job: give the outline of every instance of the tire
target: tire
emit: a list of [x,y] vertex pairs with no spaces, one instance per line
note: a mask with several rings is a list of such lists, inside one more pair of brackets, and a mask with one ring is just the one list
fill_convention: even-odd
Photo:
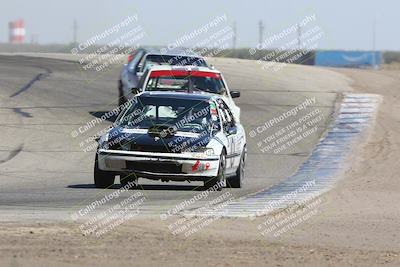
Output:
[[[137,177],[135,173],[131,173],[127,175],[126,173],[120,173],[120,180],[121,186],[125,186],[128,185],[129,182],[134,183],[135,183],[135,188],[137,185],[137,181],[138,181]],[[132,186],[131,188],[133,188]]]
[[98,188],[107,188],[111,187],[114,183],[115,178],[115,174],[113,172],[109,172],[101,170],[98,167],[98,156],[96,153],[94,168],[94,183],[97,189]]
[[228,179],[228,186],[230,186],[232,188],[240,188],[242,187],[245,173],[245,167],[246,153],[247,151],[245,146],[244,149],[240,159],[240,162],[238,168],[237,168],[235,176],[232,177]]
[[[220,157],[220,163],[217,176],[210,179],[206,181],[204,181],[204,185],[205,189],[209,189],[217,185],[221,182],[225,180],[225,175],[226,159],[226,155],[225,151],[223,151]],[[222,187],[221,185],[216,188],[217,191],[221,191],[223,186]]]
[[118,89],[119,93],[118,104],[120,106],[125,104],[126,103],[126,99],[124,95],[123,96],[122,84],[120,80],[118,83]]

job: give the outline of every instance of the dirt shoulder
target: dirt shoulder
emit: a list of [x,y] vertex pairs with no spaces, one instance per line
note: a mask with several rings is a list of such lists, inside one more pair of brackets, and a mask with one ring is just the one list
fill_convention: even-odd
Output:
[[262,222],[262,218],[251,221],[247,219],[221,219],[189,237],[172,235],[166,222],[161,222],[159,218],[137,218],[123,224],[115,230],[99,238],[82,235],[77,224],[70,223],[54,224],[21,224],[9,223],[0,225],[0,266],[70,266],[74,265],[89,266],[107,266],[112,265],[149,266],[159,265],[168,266],[362,266],[373,266],[377,265],[400,266],[400,241],[399,228],[400,214],[398,206],[400,202],[400,186],[398,182],[400,146],[400,71],[339,70],[353,80],[352,86],[356,92],[380,94],[384,96],[377,118],[376,124],[369,137],[351,158],[353,162],[343,178],[333,190],[323,196],[317,213],[304,222],[277,238],[264,237],[256,227]]
[[351,165],[344,177],[333,190],[324,196],[325,202],[319,215],[313,217],[286,237],[287,242],[315,244],[326,246],[328,245],[364,249],[400,251],[400,236],[399,232],[400,210],[398,206],[400,202],[400,185],[398,181],[400,169],[399,163],[400,147],[400,112],[400,71],[341,70],[340,72],[350,77],[353,81],[352,86],[356,92],[378,94],[383,96],[383,100],[380,106],[375,125],[371,131],[368,140],[363,140],[363,144],[356,148],[356,152],[351,157]]
[[371,263],[383,264],[391,263],[395,266],[394,252],[383,250],[359,249],[341,246],[325,246],[302,244],[290,244],[286,242],[269,240],[261,236],[256,229],[254,222],[250,223],[247,219],[223,219],[190,237],[172,235],[157,217],[152,219],[137,219],[123,224],[116,230],[99,238],[92,236],[83,236],[76,225],[66,224],[40,224],[3,226],[0,230],[1,266],[68,266],[107,266],[111,264],[117,266],[232,266],[364,266]]

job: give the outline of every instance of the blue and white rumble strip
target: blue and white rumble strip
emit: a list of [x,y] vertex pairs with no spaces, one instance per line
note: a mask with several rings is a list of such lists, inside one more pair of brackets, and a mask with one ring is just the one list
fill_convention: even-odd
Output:
[[[346,157],[349,153],[352,146],[358,139],[364,135],[369,126],[373,124],[378,106],[381,98],[379,95],[367,94],[359,94],[345,93],[336,117],[330,126],[328,131],[311,153],[310,157],[303,163],[296,173],[289,177],[284,181],[260,192],[237,199],[220,209],[219,210],[211,208],[204,210],[199,214],[196,210],[190,211],[183,211],[183,215],[188,216],[214,216],[237,217],[252,217],[265,215],[276,210],[285,208],[294,203],[300,203],[312,197],[315,197],[331,189],[334,184],[339,180],[342,172],[346,164]],[[294,196],[290,202],[280,200],[288,195]],[[269,205],[273,202],[274,206]]]

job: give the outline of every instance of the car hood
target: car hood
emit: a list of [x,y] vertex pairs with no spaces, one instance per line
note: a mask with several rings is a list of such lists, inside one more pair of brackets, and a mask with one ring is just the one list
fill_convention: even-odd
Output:
[[176,153],[180,153],[183,151],[195,151],[197,147],[205,147],[211,140],[210,135],[205,131],[201,133],[185,132],[177,132],[171,136],[162,137],[160,136],[155,136],[148,133],[148,129],[127,128],[119,127],[115,127],[109,131],[108,145],[109,149],[118,150],[152,152]]

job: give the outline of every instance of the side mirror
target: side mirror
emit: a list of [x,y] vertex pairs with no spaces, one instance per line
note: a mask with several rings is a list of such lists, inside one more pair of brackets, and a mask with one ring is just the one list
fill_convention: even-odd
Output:
[[240,92],[238,91],[231,91],[230,94],[232,98],[239,98],[240,96]]
[[138,63],[140,64],[137,64],[135,68],[135,72],[138,74],[140,71],[142,67],[142,64]]

